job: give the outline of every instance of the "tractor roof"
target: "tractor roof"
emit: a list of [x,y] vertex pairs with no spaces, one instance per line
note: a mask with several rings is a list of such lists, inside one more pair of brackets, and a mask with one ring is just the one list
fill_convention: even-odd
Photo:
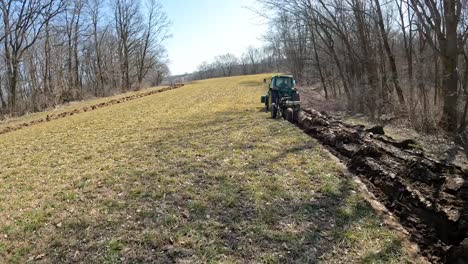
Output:
[[278,75],[273,75],[272,78],[278,77],[291,78],[295,78],[291,75],[287,75],[277,74]]

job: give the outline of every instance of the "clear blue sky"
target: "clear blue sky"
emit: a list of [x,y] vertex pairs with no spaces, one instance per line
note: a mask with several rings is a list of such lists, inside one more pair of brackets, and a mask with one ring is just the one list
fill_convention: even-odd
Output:
[[257,47],[263,46],[261,38],[265,33],[267,27],[264,21],[253,12],[244,7],[258,7],[255,0],[161,0],[165,10],[172,22],[171,30],[173,37],[166,42],[166,46],[169,54],[171,72],[173,75],[186,73],[195,71],[198,65],[204,61],[211,62],[215,56],[227,53],[232,53],[237,56],[241,55],[246,48],[251,45]]

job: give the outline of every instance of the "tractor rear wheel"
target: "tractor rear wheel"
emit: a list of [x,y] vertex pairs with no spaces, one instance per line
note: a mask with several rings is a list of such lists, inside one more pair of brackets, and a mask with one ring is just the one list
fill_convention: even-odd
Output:
[[271,107],[271,116],[274,120],[275,118],[276,120],[278,112],[278,108],[274,103]]
[[292,108],[287,108],[285,112],[285,119],[290,122],[293,123],[294,123],[294,112]]
[[300,110],[298,109],[296,109],[293,113],[293,118],[294,122],[298,122],[299,118],[299,114]]

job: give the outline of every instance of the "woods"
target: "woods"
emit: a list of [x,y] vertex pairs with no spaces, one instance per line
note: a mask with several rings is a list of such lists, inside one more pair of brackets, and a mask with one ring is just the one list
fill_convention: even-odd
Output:
[[[268,19],[270,30],[263,35],[265,46],[260,48],[248,47],[240,57],[229,53],[218,56],[211,62],[203,62],[189,79],[199,79],[284,71],[291,72],[302,85],[319,84],[325,99],[352,112],[368,114],[374,121],[391,116],[402,119],[420,131],[431,132],[441,128],[450,133],[464,132],[467,125],[468,105],[467,0],[393,0],[385,2],[376,0],[258,0],[265,7],[258,13]],[[93,96],[106,96],[116,92],[137,89],[143,86],[160,84],[169,72],[164,42],[169,36],[170,23],[160,2],[156,0],[111,0],[107,1],[89,0],[0,0],[0,115],[17,115],[38,111],[60,104]]]
[[0,0],[0,31],[0,115],[19,115],[29,112],[39,111],[60,104],[89,97],[107,96],[119,91],[138,89],[146,83],[156,85],[162,82],[163,77],[169,73],[164,42],[170,35],[169,30],[170,22],[165,13],[161,4],[156,0],[133,1],[127,0],[112,0],[108,1],[88,0]]
[[275,48],[267,45],[260,48],[249,46],[242,55],[238,57],[230,53],[216,56],[213,62],[204,62],[199,65],[196,72],[191,74],[190,79],[205,79],[219,77],[225,77],[273,72],[285,68],[281,66],[281,59]]
[[345,105],[345,110],[367,114],[376,121],[384,116],[397,116],[421,131],[428,132],[441,128],[450,133],[463,132],[466,128],[466,110],[468,105],[466,87],[468,61],[466,56],[468,31],[467,4],[466,0],[395,0],[383,2],[374,0],[260,0],[264,7],[262,13],[270,22],[270,31],[267,35],[277,37],[269,40],[269,44],[281,53],[284,60],[284,66],[300,80],[309,84],[320,83],[324,96],[332,102]]

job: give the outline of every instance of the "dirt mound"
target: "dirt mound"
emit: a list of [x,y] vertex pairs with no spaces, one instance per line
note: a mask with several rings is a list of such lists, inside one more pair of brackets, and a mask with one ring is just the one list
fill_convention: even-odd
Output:
[[458,166],[441,162],[426,154],[421,150],[412,147],[412,140],[397,141],[387,136],[372,133],[363,126],[350,125],[311,109],[301,111],[297,125],[330,149],[333,153],[345,162],[351,171],[359,175],[381,202],[400,219],[401,223],[407,228],[413,241],[419,244],[423,253],[433,262],[454,263],[468,263],[468,174]]
[[129,101],[148,96],[163,92],[170,90],[176,89],[184,86],[184,84],[175,84],[168,87],[165,87],[157,90],[149,91],[150,92],[136,94],[117,99],[115,99],[105,102],[97,104],[91,106],[87,106],[82,108],[64,112],[58,114],[54,114],[48,115],[44,118],[42,118],[22,123],[12,126],[8,126],[0,130],[0,135],[4,134],[21,129],[27,127],[42,123],[63,118],[77,114],[87,112],[101,108]]

